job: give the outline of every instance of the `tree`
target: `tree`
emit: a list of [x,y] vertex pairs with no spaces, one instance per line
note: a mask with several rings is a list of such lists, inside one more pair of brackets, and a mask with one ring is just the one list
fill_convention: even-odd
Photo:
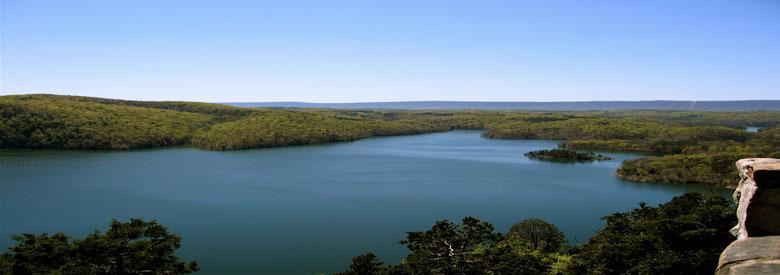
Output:
[[478,268],[474,268],[466,274],[512,274],[521,275],[526,274],[531,275],[540,274],[544,274],[548,271],[549,267],[541,253],[518,253],[509,247],[498,245],[490,248],[480,257],[483,264]]
[[437,221],[431,230],[420,232],[407,232],[407,239],[400,241],[412,252],[407,258],[408,265],[418,273],[455,274],[464,274],[469,264],[469,256],[479,250],[488,248],[500,240],[501,234],[494,232],[494,228],[490,223],[484,222],[472,217],[465,217],[460,226],[445,220]]
[[357,256],[352,258],[352,262],[347,271],[340,273],[336,273],[342,275],[370,275],[379,273],[384,268],[382,267],[383,263],[377,258],[379,257],[375,254],[370,252],[365,254]]
[[720,253],[733,239],[728,230],[736,221],[734,210],[725,198],[714,195],[705,195],[698,193],[687,193],[657,207],[650,207],[643,203],[638,208],[626,213],[616,213],[606,217],[607,226],[597,232],[579,251],[575,256],[575,264],[579,273],[598,274],[712,274],[714,268],[717,264]]
[[689,193],[674,198],[669,202],[652,208],[641,202],[639,208],[623,213],[616,213],[605,217],[606,226],[595,234],[585,245],[568,248],[563,234],[553,225],[538,219],[530,219],[514,225],[505,237],[494,232],[492,225],[467,216],[460,225],[445,220],[436,222],[429,231],[407,232],[407,238],[402,241],[412,252],[405,260],[398,264],[377,269],[371,269],[380,265],[374,255],[355,257],[350,270],[358,270],[357,266],[365,266],[379,274],[711,274],[718,261],[719,254],[734,239],[728,231],[735,222],[734,210],[729,201],[720,196]]
[[12,274],[31,274],[54,273],[79,274],[122,274],[155,273],[182,274],[191,273],[199,269],[196,262],[180,261],[173,252],[180,247],[180,237],[168,232],[167,228],[154,221],[146,222],[139,219],[132,219],[126,223],[112,221],[110,228],[104,235],[96,231],[82,240],[74,240],[61,232],[50,236],[44,233],[40,235],[28,234],[13,236],[18,243],[0,257],[0,267],[4,272],[10,269]]
[[511,227],[505,238],[510,242],[518,242],[521,244],[525,245],[532,250],[540,250],[541,252],[548,253],[557,252],[564,248],[567,242],[567,241],[563,233],[555,226],[540,219],[527,219]]
[[72,253],[73,245],[69,236],[59,233],[50,236],[46,233],[39,235],[29,234],[25,234],[13,236],[13,239],[19,243],[15,246],[8,249],[11,251],[0,256],[0,260],[3,274],[38,274],[49,273],[60,270],[64,266],[73,260]]

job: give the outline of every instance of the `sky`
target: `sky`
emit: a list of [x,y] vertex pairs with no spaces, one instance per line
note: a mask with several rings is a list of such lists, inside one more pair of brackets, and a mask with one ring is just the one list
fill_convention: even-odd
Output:
[[561,1],[427,0],[351,1],[329,0],[297,1],[101,0],[79,1],[0,0],[0,94],[49,93],[141,100],[181,100],[215,102],[282,101],[331,102],[413,101],[422,100],[496,101],[705,100],[780,99],[780,0],[706,1],[623,1]]

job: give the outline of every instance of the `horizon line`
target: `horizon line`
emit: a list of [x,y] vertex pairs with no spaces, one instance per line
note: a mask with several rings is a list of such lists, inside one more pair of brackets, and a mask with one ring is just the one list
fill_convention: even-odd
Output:
[[95,96],[89,95],[65,94],[45,92],[33,93],[14,93],[8,94],[0,92],[0,96],[48,95],[55,96],[65,96],[95,98],[114,99],[114,100],[159,102],[164,101],[196,102],[222,104],[261,103],[291,103],[314,104],[362,104],[385,103],[405,103],[426,102],[449,103],[575,103],[598,102],[733,102],[756,101],[780,101],[780,99],[728,99],[724,100],[710,99],[699,100],[689,99],[648,99],[626,100],[562,100],[558,101],[552,100],[458,100],[438,100],[434,99],[426,100],[388,100],[366,101],[349,101],[345,102],[329,101],[325,102],[294,100],[276,100],[266,101],[262,100],[218,101],[193,100],[185,99],[133,99],[114,97]]
[[[780,101],[780,99],[744,99],[722,100],[686,100],[664,99],[653,99],[651,100],[582,100],[560,101],[536,101],[530,100],[526,101],[516,100],[503,101],[497,100],[401,100],[379,101],[361,101],[339,102],[323,102],[301,101],[292,100],[270,101],[226,101],[212,102],[215,103],[294,103],[317,104],[360,104],[383,103],[402,103],[425,102],[459,103],[467,102],[465,103],[573,103],[596,102],[728,102],[751,101]],[[171,101],[178,101],[180,100],[169,100]],[[138,100],[141,101],[148,101],[146,100]],[[147,100],[150,101],[157,101],[155,100]]]

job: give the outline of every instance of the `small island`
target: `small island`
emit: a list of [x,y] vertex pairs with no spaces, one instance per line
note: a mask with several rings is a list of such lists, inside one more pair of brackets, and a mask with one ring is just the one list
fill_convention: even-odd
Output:
[[592,152],[583,153],[567,149],[554,149],[550,150],[544,150],[532,151],[525,154],[525,156],[535,159],[558,162],[586,162],[606,160],[610,160],[612,158],[600,154],[596,154]]

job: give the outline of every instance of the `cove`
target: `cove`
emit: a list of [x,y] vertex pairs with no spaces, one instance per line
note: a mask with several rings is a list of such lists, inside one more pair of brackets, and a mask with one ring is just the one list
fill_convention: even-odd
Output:
[[654,206],[682,193],[694,191],[729,195],[731,190],[701,186],[624,182],[615,176],[615,170],[622,160],[641,155],[600,151],[614,159],[608,161],[569,164],[535,161],[522,156],[529,151],[554,148],[558,142],[545,140],[494,140],[481,138],[478,131],[454,131],[444,133],[378,138],[334,144],[222,152],[207,151],[184,147],[129,151],[0,150],[0,250],[12,245],[11,235],[24,232],[35,233],[62,231],[80,237],[96,229],[106,230],[111,218],[125,220],[134,217],[157,220],[182,236],[183,245],[177,252],[182,258],[199,262],[203,274],[301,274],[330,273],[343,270],[353,256],[370,251],[378,254],[384,263],[397,263],[408,251],[398,243],[410,231],[428,229],[436,220],[447,219],[458,221],[467,214],[492,223],[503,233],[513,224],[527,218],[541,218],[558,226],[573,243],[583,242],[603,225],[602,216],[635,208],[641,200]]

